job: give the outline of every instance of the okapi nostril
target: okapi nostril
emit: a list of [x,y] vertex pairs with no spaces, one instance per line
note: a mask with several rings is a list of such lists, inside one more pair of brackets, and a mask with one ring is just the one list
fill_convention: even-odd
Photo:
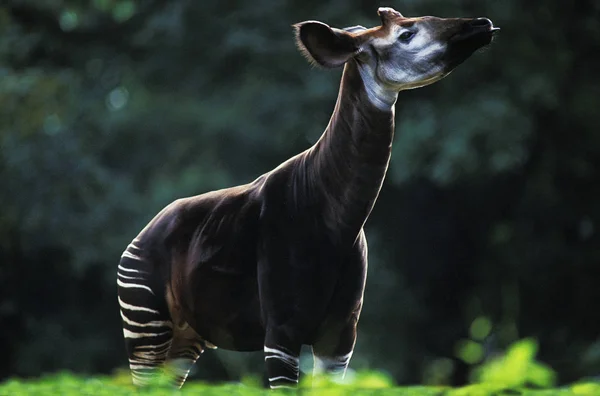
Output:
[[491,20],[487,18],[477,18],[472,20],[468,23],[473,27],[483,28],[486,27],[490,27],[494,26]]

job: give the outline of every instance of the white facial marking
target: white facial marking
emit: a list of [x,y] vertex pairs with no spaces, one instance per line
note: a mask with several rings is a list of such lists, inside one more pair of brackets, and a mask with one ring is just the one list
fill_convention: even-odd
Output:
[[398,91],[386,87],[376,80],[375,74],[377,74],[369,64],[361,64],[359,67],[359,72],[363,81],[368,98],[374,106],[381,110],[391,110],[397,99]]
[[[400,46],[401,50],[406,49],[399,54],[408,65],[415,65],[415,68],[407,67],[383,67],[381,71],[386,80],[397,84],[400,90],[412,87],[416,84],[422,86],[421,82],[424,82],[439,74],[442,70],[441,66],[436,66],[429,68],[424,68],[424,63],[428,62],[436,55],[446,50],[446,45],[435,40],[426,29],[420,28],[412,39],[407,43]],[[392,58],[391,65],[394,63]],[[425,74],[422,70],[426,70]],[[408,29],[401,29],[404,31]]]
[[432,55],[445,51],[446,47],[447,46],[438,42],[432,42],[431,44],[425,47],[420,51],[417,53],[416,60],[419,61],[428,59],[432,57]]
[[[427,46],[432,43],[432,39],[430,34],[425,29],[421,28],[410,41],[406,44],[406,48],[411,51],[419,50],[421,48]],[[408,29],[403,29],[403,31],[411,31]]]
[[[379,60],[377,65],[362,63],[359,68],[369,99],[377,108],[389,110],[394,104],[399,90],[411,89],[428,85],[446,76],[443,65],[436,61],[447,49],[446,43],[438,41],[427,29],[427,25],[417,25],[409,27],[404,27],[397,25],[390,27],[389,32],[386,36],[373,39],[370,44],[387,57]],[[404,42],[399,37],[407,31],[415,33],[411,39]]]
[[389,30],[388,34],[384,37],[379,37],[372,40],[372,44],[376,47],[383,47],[393,45],[396,41],[400,33],[401,27],[397,25],[393,25]]
[[442,52],[446,50],[446,44],[438,41],[435,41],[427,31],[422,31],[416,35],[414,39],[410,42],[409,46],[409,50],[415,53],[414,58],[414,63],[422,62],[427,61],[433,57],[433,56]]

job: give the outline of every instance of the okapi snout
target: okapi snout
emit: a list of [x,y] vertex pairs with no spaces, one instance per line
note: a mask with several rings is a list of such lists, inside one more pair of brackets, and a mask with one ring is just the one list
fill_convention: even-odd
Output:
[[450,71],[463,62],[477,50],[490,44],[494,35],[500,28],[494,26],[490,19],[483,17],[468,19],[459,19],[461,23],[448,39],[448,50],[445,57],[446,71]]
[[468,22],[468,26],[469,25],[474,28],[480,28],[489,29],[493,27],[493,24],[491,20],[487,18],[483,17],[481,18],[476,18]]
[[494,27],[492,22],[490,19],[483,17],[479,17],[481,18],[467,19],[462,23],[461,29],[458,32],[453,38],[460,39],[464,39],[469,37],[476,36],[483,38],[487,38],[489,43],[493,35],[496,31],[501,30],[497,27]]

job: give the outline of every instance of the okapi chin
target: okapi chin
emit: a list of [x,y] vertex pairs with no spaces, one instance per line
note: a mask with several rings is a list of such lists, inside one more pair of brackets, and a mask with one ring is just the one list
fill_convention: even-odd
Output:
[[126,345],[134,384],[144,385],[156,370],[167,364],[175,370],[175,384],[181,387],[191,367],[204,349],[218,347],[239,351],[264,350],[266,370],[271,387],[294,386],[299,380],[298,356],[302,345],[311,345],[315,359],[315,370],[343,376],[353,353],[367,272],[367,244],[363,227],[376,201],[389,163],[394,130],[394,107],[400,91],[427,85],[443,78],[478,49],[490,43],[495,29],[489,19],[418,17],[407,18],[391,8],[379,8],[382,25],[369,29],[359,26],[338,30],[318,21],[307,21],[295,25],[297,44],[309,61],[326,68],[344,67],[337,101],[328,126],[316,144],[248,184],[176,200],[165,208],[144,228],[123,253],[118,269],[118,291]]

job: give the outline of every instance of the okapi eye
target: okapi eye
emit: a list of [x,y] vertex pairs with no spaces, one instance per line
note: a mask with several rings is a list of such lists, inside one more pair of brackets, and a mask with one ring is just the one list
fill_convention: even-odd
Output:
[[404,31],[399,37],[400,40],[404,42],[408,42],[413,37],[415,33],[411,31]]

